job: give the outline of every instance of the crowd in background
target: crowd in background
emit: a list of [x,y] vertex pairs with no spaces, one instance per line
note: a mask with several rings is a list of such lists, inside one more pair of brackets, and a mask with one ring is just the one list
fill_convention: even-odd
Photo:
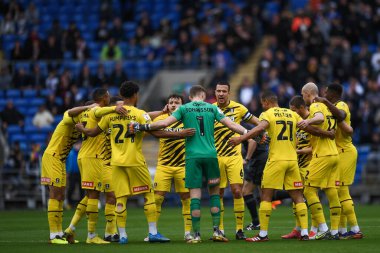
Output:
[[[323,92],[324,87],[333,82],[343,84],[345,88],[344,99],[350,105],[352,122],[356,134],[354,140],[359,144],[379,143],[380,103],[380,46],[380,1],[310,1],[306,8],[292,12],[286,1],[270,1],[278,4],[278,11],[270,12],[265,8],[267,1],[233,1],[178,1],[179,22],[175,27],[171,20],[164,18],[156,25],[147,12],[141,12],[133,36],[126,36],[123,24],[136,20],[136,1],[119,1],[120,10],[113,9],[112,1],[102,0],[100,4],[98,26],[92,31],[90,37],[86,36],[74,21],[64,28],[58,19],[53,20],[45,33],[38,31],[42,18],[39,10],[33,2],[23,5],[16,0],[0,1],[0,35],[12,34],[27,38],[23,40],[16,40],[8,53],[4,47],[0,52],[0,90],[9,88],[47,90],[46,103],[35,116],[33,124],[39,127],[53,124],[53,117],[61,114],[67,109],[88,99],[89,91],[95,87],[116,85],[129,78],[121,61],[127,59],[144,59],[150,61],[160,58],[166,67],[199,68],[213,68],[216,73],[212,80],[208,101],[213,102],[212,87],[220,80],[227,80],[235,68],[237,62],[241,63],[246,59],[264,35],[270,35],[269,46],[263,53],[257,72],[257,80],[253,85],[247,77],[240,86],[238,98],[253,113],[258,116],[262,111],[258,97],[262,90],[270,89],[278,93],[280,105],[287,107],[290,97],[300,93],[301,86],[310,80],[316,82]],[[76,74],[70,69],[60,66],[59,59],[85,61],[89,59],[117,61],[111,71],[100,63],[94,71],[85,63]],[[1,113],[3,131],[8,124],[24,125],[23,116],[11,105],[7,105]],[[31,61],[30,68],[21,67],[17,69],[11,63],[21,60]],[[96,55],[89,48],[90,40],[103,44]],[[47,70],[41,69],[40,60],[59,60],[57,64],[49,64]],[[15,143],[15,159],[21,157]]]

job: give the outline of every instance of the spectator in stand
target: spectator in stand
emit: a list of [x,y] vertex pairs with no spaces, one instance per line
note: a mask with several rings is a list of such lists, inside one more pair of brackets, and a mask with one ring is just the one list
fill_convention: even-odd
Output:
[[18,71],[17,69],[12,79],[12,83],[13,87],[20,89],[23,89],[31,85],[31,80],[29,75],[25,69],[24,67],[19,67]]
[[124,38],[125,31],[123,30],[122,21],[120,17],[115,17],[113,20],[113,25],[110,31],[110,37],[114,38],[117,42],[119,42],[123,40]]
[[373,68],[375,72],[379,72],[380,70],[380,46],[378,46],[377,49],[376,53],[373,54],[371,59],[371,63],[372,67]]
[[35,29],[30,32],[28,37],[26,41],[25,40],[25,45],[24,50],[26,59],[32,60],[36,60],[40,59],[42,55],[41,48],[41,44],[39,36],[36,30]]
[[99,26],[96,30],[95,35],[95,40],[100,42],[104,42],[108,40],[110,36],[110,31],[108,29],[107,25],[107,21],[103,19],[100,22]]
[[141,14],[141,18],[138,24],[140,28],[141,26],[143,30],[145,35],[149,37],[153,35],[154,32],[151,23],[150,16],[148,12],[142,12]]
[[55,116],[58,114],[58,113],[60,106],[56,101],[56,97],[55,94],[49,94],[46,99],[45,106],[47,109],[48,107],[54,117]]
[[91,74],[88,65],[85,65],[83,66],[76,83],[78,87],[82,87],[90,89],[92,89],[93,86],[94,88],[94,78]]
[[47,39],[43,48],[43,58],[49,60],[57,60],[62,59],[63,55],[63,53],[61,49],[54,36],[50,35]]
[[101,53],[101,60],[121,60],[122,58],[122,52],[120,48],[116,43],[114,38],[110,38],[107,43],[107,44],[103,46]]
[[14,34],[16,31],[16,25],[12,17],[11,13],[7,13],[4,19],[1,21],[0,26],[0,34]]
[[[73,147],[70,152],[67,158],[66,163],[67,179],[68,185],[67,200],[67,204],[66,208],[70,210],[72,206],[76,206],[78,201],[78,200],[82,199],[84,195],[84,191],[81,188],[81,178],[77,161],[78,153],[81,146],[81,142],[77,142]],[[74,193],[77,188],[79,193],[79,198],[78,198],[74,200]]]
[[242,81],[242,82],[239,87],[238,92],[238,101],[247,107],[248,105],[255,96],[256,98],[259,94],[259,91],[257,85],[253,85],[250,80],[248,76],[245,76]]
[[63,46],[63,50],[66,51],[75,52],[76,46],[77,37],[78,38],[81,36],[79,31],[75,23],[70,21],[68,29],[63,33],[62,42]]
[[217,69],[222,69],[226,71],[233,71],[230,69],[232,58],[231,54],[227,49],[226,51],[224,43],[220,42],[219,42],[216,47],[216,52],[214,56],[214,60],[215,66]]
[[94,77],[94,85],[97,87],[101,86],[101,85],[109,83],[109,77],[106,72],[103,64],[99,64],[98,67],[96,74]]
[[111,76],[110,81],[111,85],[119,86],[117,85],[119,85],[126,80],[128,80],[127,74],[123,71],[123,67],[122,62],[118,62],[115,64],[115,68]]
[[36,143],[32,143],[31,146],[31,150],[29,155],[28,166],[28,171],[34,173],[39,172],[40,168],[41,148],[40,144]]
[[32,123],[35,126],[39,128],[50,127],[54,122],[54,118],[50,111],[46,109],[45,105],[41,105],[36,113],[33,118]]
[[27,20],[30,24],[31,25],[38,25],[39,23],[39,10],[38,10],[33,2],[30,2],[25,12],[25,15]]
[[33,88],[38,88],[42,87],[46,78],[41,71],[40,65],[38,63],[34,63],[33,65],[32,63],[32,72],[30,78],[30,84],[32,87]]
[[9,89],[11,85],[12,79],[12,75],[11,75],[9,70],[9,66],[7,65],[0,64],[0,90],[2,90]]
[[195,61],[200,68],[209,68],[211,65],[211,56],[207,47],[208,46],[201,44],[195,54]]
[[25,58],[24,50],[22,45],[20,41],[18,40],[16,40],[14,44],[14,46],[11,52],[11,59],[14,60],[24,60]]
[[28,21],[25,16],[25,14],[22,10],[17,17],[16,21],[16,25],[17,31],[15,32],[19,35],[23,35],[27,33],[28,25]]
[[[58,19],[54,19],[56,20],[53,20],[52,26],[47,33],[49,36],[53,36],[57,39],[55,40],[61,44],[62,36],[62,35],[64,32],[60,25],[60,23]],[[63,46],[61,45],[60,45],[61,47]]]
[[82,61],[86,60],[86,59],[90,58],[90,52],[85,41],[82,37],[78,37],[76,40],[76,45],[75,49],[74,54],[73,53],[75,59]]
[[45,82],[45,85],[47,89],[48,89],[54,94],[58,87],[59,82],[59,78],[54,67],[50,67],[49,73],[47,78]]
[[8,100],[8,101],[5,108],[0,113],[0,117],[2,121],[2,129],[5,133],[8,126],[9,125],[18,125],[21,127],[25,126],[24,125],[24,115],[22,114],[15,108],[12,100]]
[[217,83],[221,82],[225,82],[225,80],[228,80],[228,75],[224,69],[219,68],[219,69],[216,70],[214,75],[211,81],[210,82],[210,87],[215,88],[217,84]]
[[332,82],[333,78],[333,69],[328,56],[326,55],[322,55],[321,60],[321,64],[319,64],[318,69],[317,78],[320,83],[327,84]]

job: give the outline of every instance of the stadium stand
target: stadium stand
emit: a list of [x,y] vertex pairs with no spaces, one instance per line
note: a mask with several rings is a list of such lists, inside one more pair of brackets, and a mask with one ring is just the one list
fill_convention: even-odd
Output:
[[[345,97],[351,108],[355,144],[360,145],[356,182],[360,183],[365,170],[370,144],[374,140],[373,131],[379,129],[380,117],[380,46],[380,7],[376,1],[323,1],[313,0],[263,1],[231,0],[227,1],[145,0],[128,1],[108,0],[91,0],[91,5],[85,0],[11,0],[0,2],[0,113],[6,107],[7,101],[12,100],[16,108],[24,117],[24,125],[10,125],[2,130],[11,148],[17,143],[24,154],[30,153],[32,144],[37,143],[41,145],[41,152],[46,144],[50,134],[66,109],[86,100],[92,87],[108,86],[112,94],[116,94],[114,71],[118,62],[100,60],[102,48],[110,38],[114,38],[122,53],[122,74],[129,78],[145,83],[161,69],[205,68],[222,69],[226,76],[230,75],[254,49],[264,36],[269,37],[269,45],[263,52],[257,72],[257,81],[252,87],[256,93],[268,88],[279,94],[281,104],[287,106],[290,97],[299,92],[299,87],[310,79],[324,85],[337,81],[345,86]],[[31,125],[32,118],[42,103],[51,109],[55,119],[53,128],[37,129]],[[252,111],[259,113],[260,109],[252,107]],[[109,57],[115,52],[111,48]],[[53,102],[48,100],[54,94]],[[54,102],[56,108],[49,107]]]

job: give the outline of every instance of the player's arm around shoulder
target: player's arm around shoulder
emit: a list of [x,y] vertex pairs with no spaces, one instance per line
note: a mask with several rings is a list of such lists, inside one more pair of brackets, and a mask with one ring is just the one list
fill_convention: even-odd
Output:
[[92,137],[94,137],[98,135],[108,128],[109,117],[105,116],[104,115],[96,127],[92,128],[85,128],[85,126],[81,123],[77,123],[75,126],[76,129],[81,132],[87,136]]

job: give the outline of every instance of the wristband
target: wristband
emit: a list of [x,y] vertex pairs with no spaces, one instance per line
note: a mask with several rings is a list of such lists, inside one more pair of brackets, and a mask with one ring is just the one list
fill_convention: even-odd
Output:
[[150,124],[143,124],[141,125],[140,126],[140,130],[143,131],[149,131],[150,129]]

